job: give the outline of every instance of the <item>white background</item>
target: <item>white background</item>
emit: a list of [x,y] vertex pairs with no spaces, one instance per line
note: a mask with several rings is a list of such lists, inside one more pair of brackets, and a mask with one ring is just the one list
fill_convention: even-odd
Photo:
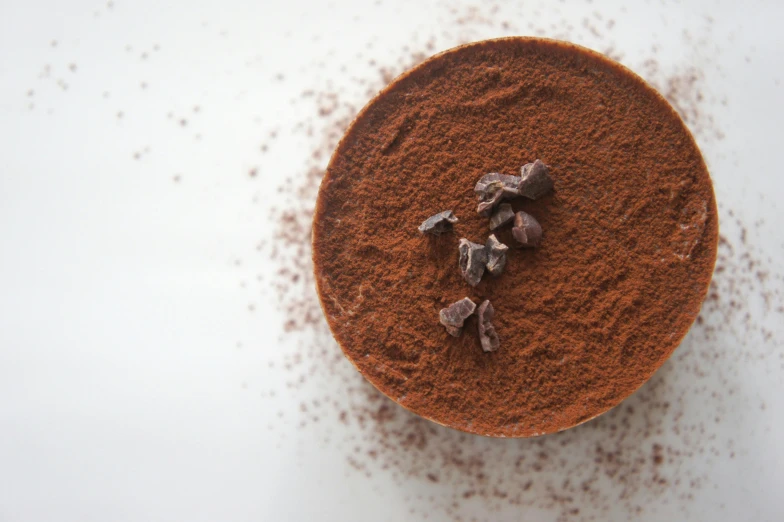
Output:
[[[763,220],[748,233],[775,274],[784,250],[784,212],[777,198],[784,188],[777,155],[782,145],[783,91],[782,3],[642,3],[622,9],[620,3],[560,3],[557,11],[532,3],[478,11],[489,18],[509,16],[522,30],[506,30],[493,21],[458,24],[450,8],[472,13],[464,4],[275,2],[25,1],[0,0],[0,521],[263,520],[355,520],[450,519],[443,510],[408,512],[411,492],[448,495],[449,484],[393,480],[390,473],[353,473],[341,445],[321,443],[321,430],[339,430],[336,418],[300,430],[292,417],[305,397],[324,393],[307,383],[296,395],[287,393],[280,367],[268,364],[294,349],[272,291],[250,284],[259,273],[271,281],[277,266],[253,247],[274,232],[269,216],[281,179],[302,170],[316,142],[292,132],[291,123],[308,117],[316,108],[288,103],[304,90],[339,90],[360,106],[368,98],[358,78],[379,89],[378,71],[367,61],[395,64],[403,46],[422,49],[432,33],[435,52],[466,40],[513,34],[567,36],[604,52],[610,44],[630,67],[640,67],[654,45],[661,69],[703,64],[701,113],[690,121],[712,171],[720,203],[748,223]],[[688,461],[712,480],[685,501],[675,489],[640,501],[645,519],[784,520],[783,374],[780,360],[781,315],[764,315],[759,292],[748,291],[748,306],[773,335],[738,346],[747,356],[730,360],[740,399],[728,403],[716,433],[733,433],[739,457]],[[493,520],[555,520],[558,511],[509,505],[489,515],[480,503],[466,507],[466,514]],[[617,21],[610,35],[596,38],[582,21],[598,10]],[[262,156],[259,145],[276,129],[275,150]],[[673,387],[690,377],[668,370]],[[628,512],[610,510],[606,517],[626,520]],[[705,405],[697,401],[686,409],[698,415]],[[724,233],[737,233],[736,225],[721,223]],[[765,284],[780,290],[779,278]],[[564,29],[564,18],[578,29]]]

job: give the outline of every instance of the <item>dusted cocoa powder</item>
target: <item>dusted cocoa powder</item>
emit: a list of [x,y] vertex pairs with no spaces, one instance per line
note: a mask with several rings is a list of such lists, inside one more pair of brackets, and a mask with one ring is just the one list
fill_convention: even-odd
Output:
[[[716,255],[717,217],[711,182],[697,147],[672,107],[635,75],[595,53],[557,42],[515,38],[474,44],[439,56],[393,83],[361,113],[337,149],[323,182],[314,220],[314,260],[321,301],[329,323],[344,352],[375,386],[405,407],[440,423],[475,433],[500,436],[528,436],[555,431],[580,423],[614,406],[644,383],[675,349],[696,316],[707,289]],[[537,201],[513,201],[513,208],[531,213],[546,231],[538,249],[511,251],[502,278],[486,277],[473,289],[462,280],[456,258],[458,237],[485,243],[488,219],[475,215],[472,190],[477,179],[486,172],[513,173],[532,158],[540,158],[551,167],[555,191]],[[438,323],[438,310],[467,295],[478,303],[490,298],[497,313],[494,324],[503,348],[484,354],[476,336],[450,337]],[[443,208],[451,208],[460,219],[452,235],[424,239],[415,229],[422,220]],[[501,230],[498,240],[513,246],[509,230]]]
[[[676,352],[640,390],[604,416],[557,435],[530,439],[486,439],[438,426],[392,403],[348,365],[326,324],[315,291],[310,255],[312,214],[326,162],[361,106],[398,74],[422,61],[422,53],[499,35],[542,34],[587,44],[630,66],[667,97],[694,134],[718,183],[736,175],[737,168],[727,156],[742,155],[736,142],[723,139],[728,124],[722,110],[737,110],[742,103],[726,102],[724,84],[715,80],[724,58],[716,44],[735,49],[726,31],[706,20],[700,25],[692,22],[675,44],[681,49],[674,61],[654,46],[648,51],[619,53],[627,45],[618,30],[634,23],[628,17],[601,6],[602,21],[572,25],[560,15],[575,8],[527,1],[503,3],[503,8],[515,9],[516,17],[495,14],[494,3],[442,5],[437,21],[425,31],[415,27],[401,36],[411,48],[382,46],[371,37],[358,53],[358,60],[375,60],[370,70],[358,70],[328,46],[312,58],[320,88],[306,90],[292,103],[303,115],[291,128],[308,153],[291,162],[280,187],[280,198],[268,215],[280,237],[247,245],[265,259],[272,255],[281,273],[275,279],[264,278],[260,291],[272,296],[285,317],[285,365],[270,362],[271,373],[286,375],[286,388],[270,388],[267,380],[249,383],[249,388],[262,387],[263,408],[275,409],[280,422],[272,425],[282,449],[298,438],[319,437],[324,453],[342,452],[348,481],[358,476],[383,499],[393,497],[411,511],[410,520],[500,521],[520,518],[583,521],[661,518],[663,508],[676,519],[731,518],[732,502],[724,503],[736,486],[721,479],[728,467],[740,477],[778,410],[768,398],[761,399],[749,384],[749,374],[784,370],[780,332],[770,325],[781,324],[783,280],[776,268],[777,247],[770,243],[770,223],[759,223],[750,206],[734,198],[719,207],[723,235],[709,295],[696,322]],[[237,269],[243,278],[255,276],[258,265],[250,261]],[[688,24],[675,12],[661,15],[671,26]],[[307,412],[285,407],[290,399],[307,404]],[[279,148],[278,142],[271,142],[264,159]],[[761,484],[753,480],[748,484],[759,492]],[[346,75],[334,85],[337,70]],[[243,350],[253,345],[245,338]],[[751,433],[749,425],[762,428]]]

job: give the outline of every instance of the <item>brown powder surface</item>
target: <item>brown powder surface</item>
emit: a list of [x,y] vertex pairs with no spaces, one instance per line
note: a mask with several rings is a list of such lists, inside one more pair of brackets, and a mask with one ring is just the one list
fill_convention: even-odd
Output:
[[[412,520],[595,520],[657,518],[704,520],[706,501],[719,513],[728,514],[722,496],[729,491],[720,475],[724,469],[740,477],[750,465],[757,439],[744,427],[752,423],[765,433],[772,429],[760,414],[773,415],[771,401],[748,389],[745,376],[754,371],[775,375],[784,370],[784,358],[775,334],[784,310],[782,296],[783,280],[772,253],[765,222],[754,219],[748,208],[718,203],[722,232],[714,278],[698,319],[676,352],[641,389],[605,415],[575,428],[552,436],[505,440],[476,437],[434,424],[394,404],[355,371],[335,343],[317,300],[310,257],[312,212],[327,161],[357,111],[389,81],[437,50],[478,39],[507,35],[534,34],[585,43],[626,64],[667,97],[697,138],[713,174],[725,181],[738,166],[725,158],[735,150],[724,139],[727,119],[719,107],[737,108],[738,103],[729,102],[715,79],[725,73],[718,61],[726,35],[707,17],[683,30],[677,59],[666,58],[656,42],[644,51],[627,50],[616,31],[629,23],[627,14],[602,7],[586,15],[583,25],[567,20],[565,6],[527,2],[441,4],[435,24],[404,33],[405,45],[390,49],[370,37],[355,59],[326,49],[313,57],[312,70],[321,71],[293,103],[303,115],[290,126],[308,153],[286,172],[277,201],[267,215],[277,228],[277,239],[250,246],[279,265],[278,277],[260,280],[262,295],[269,286],[284,317],[286,333],[280,345],[284,364],[269,362],[271,370],[284,375],[286,387],[262,390],[263,407],[270,408],[283,396],[297,397],[308,404],[308,413],[280,408],[275,415],[279,421],[270,427],[283,445],[293,437],[287,426],[299,426],[301,437],[318,437],[325,452],[343,452],[347,481],[361,476],[381,499],[392,495],[409,509]],[[261,133],[263,155],[275,154],[277,143]],[[662,16],[669,25],[683,25],[678,15]],[[346,78],[337,85],[332,81],[337,72]],[[366,70],[357,65],[362,59],[371,64]]]
[[[337,341],[362,374],[383,392],[410,410],[440,423],[474,433],[499,436],[528,436],[557,431],[584,421],[615,406],[648,379],[678,345],[698,313],[708,286],[716,255],[717,213],[710,180],[698,149],[676,113],[640,79],[597,54],[555,42],[517,38],[474,44],[439,56],[396,81],[363,110],[339,146],[323,180],[314,220],[314,259],[322,304]],[[457,241],[461,236],[483,244],[489,234],[487,219],[476,214],[473,184],[486,172],[517,173],[521,165],[537,157],[549,164],[556,183],[554,193],[535,202],[515,200],[513,208],[534,214],[546,232],[540,248],[511,251],[504,275],[486,278],[474,289],[465,284],[457,268]],[[490,355],[481,350],[473,321],[459,339],[451,338],[438,323],[438,310],[467,295],[477,302],[490,298],[496,311],[495,325],[503,347]],[[426,217],[449,208],[460,218],[453,234],[431,239],[418,234],[417,227]],[[508,229],[497,234],[503,243],[514,245]]]
[[[772,423],[781,415],[781,400],[769,394],[784,372],[781,246],[771,237],[774,196],[759,194],[766,171],[748,172],[747,159],[756,152],[737,137],[755,133],[737,127],[733,117],[746,106],[745,96],[733,97],[722,78],[753,77],[758,84],[772,80],[746,64],[764,58],[758,48],[740,43],[733,35],[746,33],[738,21],[713,20],[714,8],[663,2],[649,25],[632,17],[654,4],[626,7],[596,2],[488,1],[434,2],[430,15],[410,18],[411,27],[395,26],[397,42],[362,33],[370,20],[342,13],[321,26],[325,34],[292,31],[280,44],[296,46],[308,39],[319,42],[318,49],[309,48],[306,86],[294,83],[290,69],[281,83],[267,61],[249,60],[245,69],[264,72],[248,88],[272,97],[264,78],[286,87],[285,112],[260,114],[252,107],[244,113],[258,132],[233,172],[244,188],[233,202],[246,214],[246,230],[258,230],[260,237],[247,241],[246,249],[227,253],[247,300],[238,302],[237,315],[250,315],[263,342],[240,330],[230,344],[244,368],[269,367],[269,374],[242,380],[243,394],[258,394],[257,412],[271,412],[270,439],[260,432],[258,442],[276,454],[260,465],[254,448],[246,458],[252,468],[278,471],[278,452],[296,444],[305,458],[286,461],[289,471],[312,475],[315,468],[328,466],[340,489],[357,493],[359,481],[384,513],[391,506],[410,510],[409,520],[734,520],[771,518],[751,498],[778,493],[761,449],[777,435]],[[504,440],[474,436],[438,426],[396,405],[363,379],[346,360],[327,327],[316,296],[310,257],[310,229],[317,190],[330,155],[358,110],[394,77],[437,51],[472,40],[522,34],[562,38],[589,46],[625,63],[668,98],[696,137],[716,182],[722,235],[715,272],[699,317],[676,352],[644,386],[615,409],[584,425],[552,436]],[[188,88],[161,100],[171,112],[130,108],[117,77],[109,76],[102,85],[82,84],[76,77],[91,66],[80,59],[77,76],[66,70],[83,35],[73,41],[59,34],[50,43],[55,55],[30,72],[29,84],[19,89],[18,103],[33,117],[55,118],[62,114],[57,101],[92,89],[107,119],[121,129],[143,116],[150,129],[166,118],[172,138],[188,139],[180,148],[116,136],[126,151],[116,159],[133,161],[143,174],[159,174],[177,191],[200,186],[199,169],[182,162],[214,146],[212,130],[222,127],[202,118],[226,106]],[[145,35],[122,50],[129,67],[171,57]],[[206,21],[193,27],[215,51],[238,34],[232,30],[227,34]],[[286,333],[279,340],[270,338],[270,325],[276,319],[244,305],[273,299]],[[355,39],[352,49],[338,48],[330,35],[337,23]],[[260,196],[259,185],[279,181],[278,196],[271,205]],[[278,233],[274,241],[264,237],[259,216],[266,217]],[[151,161],[169,152],[173,163],[157,170]],[[222,87],[237,86],[237,74],[219,75]],[[630,47],[629,28],[640,36],[644,48]],[[145,77],[130,75],[125,80],[135,92]],[[380,0],[375,4],[391,13],[400,3]],[[200,91],[216,75],[212,73],[193,83]],[[286,139],[297,139],[296,153],[285,150]],[[736,192],[745,171],[753,183]],[[656,19],[673,28],[664,39]],[[356,517],[362,501],[345,503]],[[735,66],[727,55],[746,54]],[[146,90],[150,96],[164,96],[165,89]],[[259,41],[259,55],[273,54]],[[269,258],[277,265],[277,273],[269,273]],[[231,148],[220,148],[225,157],[234,156]],[[284,156],[286,168],[274,160]],[[248,175],[258,165],[258,177]]]

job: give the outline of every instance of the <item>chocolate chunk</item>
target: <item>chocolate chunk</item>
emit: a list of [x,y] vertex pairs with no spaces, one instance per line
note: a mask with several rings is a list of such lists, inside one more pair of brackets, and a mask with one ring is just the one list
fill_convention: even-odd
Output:
[[449,334],[456,337],[460,335],[465,319],[472,315],[476,309],[476,304],[467,297],[452,304],[448,307],[440,310],[439,316],[441,324],[444,326]]
[[494,310],[489,300],[485,300],[480,306],[477,312],[478,318],[478,326],[480,341],[482,348],[485,352],[492,352],[498,350],[500,343],[499,338],[495,329],[491,322],[494,316]]
[[494,208],[502,198],[503,194],[501,191],[498,191],[495,196],[491,199],[487,201],[483,201],[479,203],[477,209],[477,213],[485,217],[489,216],[492,212]]
[[514,176],[495,173],[490,173],[483,176],[477,183],[474,190],[480,202],[476,211],[481,215],[488,216],[496,205],[502,200],[516,197],[519,195],[518,188],[522,181],[521,177]]
[[533,216],[522,211],[518,211],[515,216],[514,223],[512,230],[513,237],[524,247],[535,247],[539,245],[542,237],[542,230],[541,226]]
[[498,241],[495,235],[490,235],[486,243],[485,248],[487,255],[486,269],[493,275],[497,276],[501,274],[505,266],[507,259],[508,246]]
[[506,203],[502,203],[495,211],[490,219],[489,226],[491,230],[495,230],[508,223],[514,219],[514,212],[510,204]]
[[462,238],[459,243],[459,262],[461,273],[467,282],[472,286],[476,286],[480,281],[485,269],[485,264],[487,260],[487,254],[484,246],[467,240],[468,239]]
[[522,180],[521,177],[496,173],[490,173],[482,176],[475,186],[475,191],[480,200],[484,200],[489,199],[485,196],[489,193],[495,193],[499,188],[509,194],[509,198],[518,195],[518,187]]
[[455,337],[459,337],[461,335],[463,328],[461,327],[456,327],[448,325],[444,325],[447,332],[451,335]]
[[425,220],[418,228],[420,233],[429,233],[435,235],[439,235],[451,229],[454,223],[458,222],[458,218],[454,214],[452,210],[447,210],[434,215]]
[[519,194],[533,200],[535,200],[552,190],[554,185],[553,181],[549,174],[547,166],[542,161],[537,159],[535,162],[524,165],[521,169],[521,176],[522,180],[518,186],[518,190]]

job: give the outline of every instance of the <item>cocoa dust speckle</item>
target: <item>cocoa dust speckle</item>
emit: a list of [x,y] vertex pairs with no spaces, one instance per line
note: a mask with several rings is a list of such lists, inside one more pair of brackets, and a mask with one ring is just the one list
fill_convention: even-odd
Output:
[[[779,347],[764,319],[782,316],[782,278],[775,269],[777,263],[757,249],[761,223],[748,223],[719,202],[722,234],[714,277],[700,316],[676,353],[640,390],[615,409],[584,425],[555,435],[531,439],[485,439],[444,428],[412,414],[383,396],[354,371],[332,339],[316,297],[310,257],[311,218],[319,184],[331,153],[358,110],[388,82],[435,51],[478,38],[511,34],[541,34],[593,45],[616,59],[624,59],[615,49],[613,32],[623,21],[598,12],[574,27],[555,14],[546,28],[519,16],[500,17],[497,5],[450,9],[430,35],[412,33],[410,48],[392,56],[366,50],[359,53],[373,71],[353,78],[354,94],[328,88],[326,80],[291,101],[311,115],[293,124],[295,134],[307,139],[311,147],[301,155],[306,159],[297,173],[284,179],[268,218],[276,223],[276,239],[261,248],[278,266],[277,276],[269,283],[282,313],[285,335],[296,339],[297,352],[284,355],[287,394],[305,393],[304,383],[314,381],[323,392],[318,406],[311,405],[299,412],[301,429],[310,429],[315,415],[336,419],[338,428],[325,443],[345,450],[347,468],[367,476],[387,474],[400,483],[437,483],[445,492],[411,501],[412,511],[425,515],[435,510],[459,521],[463,504],[480,502],[487,520],[510,506],[527,506],[550,511],[561,520],[603,520],[620,512],[631,520],[672,490],[684,519],[691,513],[690,505],[700,490],[714,486],[710,467],[720,458],[741,458],[740,442],[716,428],[731,407],[735,411],[747,403],[759,406],[759,399],[746,396],[738,385],[737,366],[779,358]],[[711,107],[727,100],[716,100],[707,77],[716,65],[710,59],[711,22],[706,23],[682,41],[685,61],[664,67],[657,58],[659,50],[654,46],[644,61],[625,63],[656,87],[680,114],[706,152],[725,136],[711,114]],[[756,295],[764,298],[765,310],[752,312],[750,303]],[[261,153],[267,152],[278,131],[272,131],[262,140]]]

